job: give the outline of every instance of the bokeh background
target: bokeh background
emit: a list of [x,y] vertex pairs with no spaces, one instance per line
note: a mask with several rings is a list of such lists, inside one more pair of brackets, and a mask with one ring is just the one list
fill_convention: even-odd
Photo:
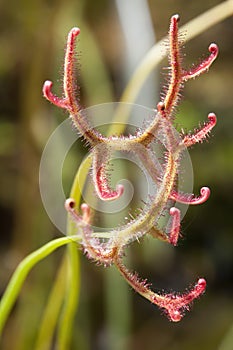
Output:
[[[214,0],[201,1],[169,0],[128,1],[130,9],[125,17],[124,1],[58,0],[11,0],[0,2],[0,212],[1,218],[0,243],[0,292],[3,293],[11,274],[22,258],[48,241],[62,235],[50,221],[41,202],[38,180],[40,158],[47,140],[52,132],[66,117],[65,113],[52,106],[42,98],[41,90],[44,80],[49,79],[54,80],[54,89],[61,92],[62,68],[66,35],[72,26],[79,26],[82,31],[78,46],[78,79],[81,90],[80,99],[83,106],[119,100],[124,87],[140,58],[153,44],[167,33],[170,15],[180,13],[182,25],[222,1]],[[204,205],[189,208],[183,222],[182,233],[184,238],[176,249],[147,239],[139,245],[135,244],[128,252],[130,266],[152,281],[154,288],[169,290],[184,290],[199,277],[204,276],[208,282],[207,292],[179,324],[174,324],[168,321],[157,308],[150,304],[130,289],[113,268],[105,269],[89,262],[85,257],[81,257],[81,295],[76,317],[71,349],[92,350],[137,350],[141,349],[156,350],[228,350],[233,349],[233,233],[232,224],[233,164],[233,144],[232,140],[233,120],[233,51],[232,47],[233,19],[230,17],[186,44],[184,61],[187,66],[206,55],[209,43],[213,41],[219,45],[220,54],[209,73],[187,84],[177,115],[177,124],[189,130],[206,118],[208,112],[215,111],[218,117],[218,124],[208,141],[190,150],[195,176],[194,190],[197,194],[201,186],[208,185],[212,191],[210,199]],[[33,349],[39,322],[64,250],[61,248],[34,268],[27,279],[5,329],[3,341],[3,350]],[[166,78],[163,67],[168,65],[165,59],[152,77],[137,101],[151,108],[155,106],[161,89]],[[64,187],[68,194],[76,168],[84,152],[74,148],[64,170]],[[133,39],[128,36],[131,26],[144,23]]]

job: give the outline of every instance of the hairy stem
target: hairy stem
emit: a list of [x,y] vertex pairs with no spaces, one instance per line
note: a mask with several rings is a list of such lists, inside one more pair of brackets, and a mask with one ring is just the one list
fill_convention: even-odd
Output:
[[[166,36],[154,45],[148,52],[143,59],[136,69],[132,77],[126,87],[121,97],[121,102],[133,102],[136,98],[143,85],[146,80],[150,75],[153,70],[162,60],[167,54],[167,52],[161,52],[161,47],[162,43],[166,40]],[[187,42],[209,29],[209,28],[233,15],[233,0],[227,0],[205,12],[187,23],[180,28],[180,31],[187,33],[186,37],[183,39]],[[116,120],[119,118],[116,112]]]

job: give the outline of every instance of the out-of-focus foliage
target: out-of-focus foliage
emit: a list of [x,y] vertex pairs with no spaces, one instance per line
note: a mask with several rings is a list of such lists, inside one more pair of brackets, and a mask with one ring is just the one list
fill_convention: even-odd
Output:
[[[232,324],[233,260],[232,198],[233,188],[233,144],[232,140],[233,120],[233,68],[233,52],[232,47],[233,21],[231,17],[186,44],[188,57],[183,60],[188,64],[196,60],[206,52],[209,43],[214,41],[219,45],[220,55],[209,74],[187,84],[177,118],[177,124],[189,130],[212,111],[218,115],[218,125],[208,142],[190,151],[193,162],[196,194],[201,186],[209,185],[213,193],[208,202],[199,207],[190,208],[183,221],[183,242],[175,249],[147,240],[130,251],[132,267],[144,275],[151,276],[155,287],[167,289],[183,289],[187,283],[195,280],[197,275],[204,276],[208,282],[207,294],[195,305],[194,310],[179,324],[172,324],[162,317],[157,309],[133,293],[126,297],[129,315],[122,313],[122,327],[114,328],[114,309],[125,308],[117,278],[108,271],[95,266],[83,258],[80,303],[76,318],[72,349],[113,349],[184,350],[201,349],[210,350],[219,349]],[[71,27],[78,25],[81,29],[78,79],[81,87],[81,102],[84,106],[118,100],[124,86],[123,68],[124,54],[123,38],[114,2],[105,0],[95,1],[87,0],[19,1],[14,0],[0,3],[0,212],[1,216],[0,277],[0,289],[2,293],[13,270],[24,256],[52,238],[61,235],[51,224],[41,203],[38,181],[38,173],[40,158],[47,139],[56,126],[67,116],[52,107],[42,98],[41,89],[43,82],[48,78],[56,82],[55,89],[59,90],[65,37]],[[4,349],[32,349],[36,336],[40,318],[63,252],[58,251],[35,268],[27,280],[17,303],[7,324],[4,336]],[[183,24],[221,1],[150,0],[149,5],[156,35],[158,40],[166,33],[170,16],[179,12]],[[68,194],[76,168],[72,165],[78,163],[83,155],[73,150],[67,161],[64,171],[64,186]],[[161,87],[166,78],[160,74]],[[115,304],[111,303],[114,296]]]

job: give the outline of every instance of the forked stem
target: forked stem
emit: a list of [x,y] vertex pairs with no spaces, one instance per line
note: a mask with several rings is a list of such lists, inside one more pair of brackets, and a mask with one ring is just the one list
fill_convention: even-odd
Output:
[[172,293],[170,294],[164,294],[164,295],[156,293],[151,290],[148,285],[147,280],[140,280],[136,274],[129,271],[122,262],[120,258],[119,259],[119,252],[115,257],[114,262],[116,266],[122,275],[127,281],[135,291],[136,291],[142,296],[160,308],[164,309],[171,321],[176,322],[180,321],[184,315],[185,310],[188,310],[193,300],[198,298],[202,294],[204,293],[206,286],[206,282],[204,278],[200,278],[192,289],[186,293],[181,295]]

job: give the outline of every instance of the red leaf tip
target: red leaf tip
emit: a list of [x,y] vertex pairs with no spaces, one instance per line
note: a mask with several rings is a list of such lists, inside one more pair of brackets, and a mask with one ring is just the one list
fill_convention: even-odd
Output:
[[75,203],[74,199],[70,198],[66,199],[65,203],[65,207],[67,211],[69,211],[73,209],[74,209],[75,205]]
[[218,45],[214,43],[212,43],[210,44],[208,49],[210,53],[214,54],[216,57],[218,54],[218,50],[219,52]]
[[70,32],[72,35],[76,37],[77,36],[80,34],[80,28],[76,27],[73,27]]
[[180,21],[180,17],[179,14],[176,14],[171,17],[171,21],[179,22]]

